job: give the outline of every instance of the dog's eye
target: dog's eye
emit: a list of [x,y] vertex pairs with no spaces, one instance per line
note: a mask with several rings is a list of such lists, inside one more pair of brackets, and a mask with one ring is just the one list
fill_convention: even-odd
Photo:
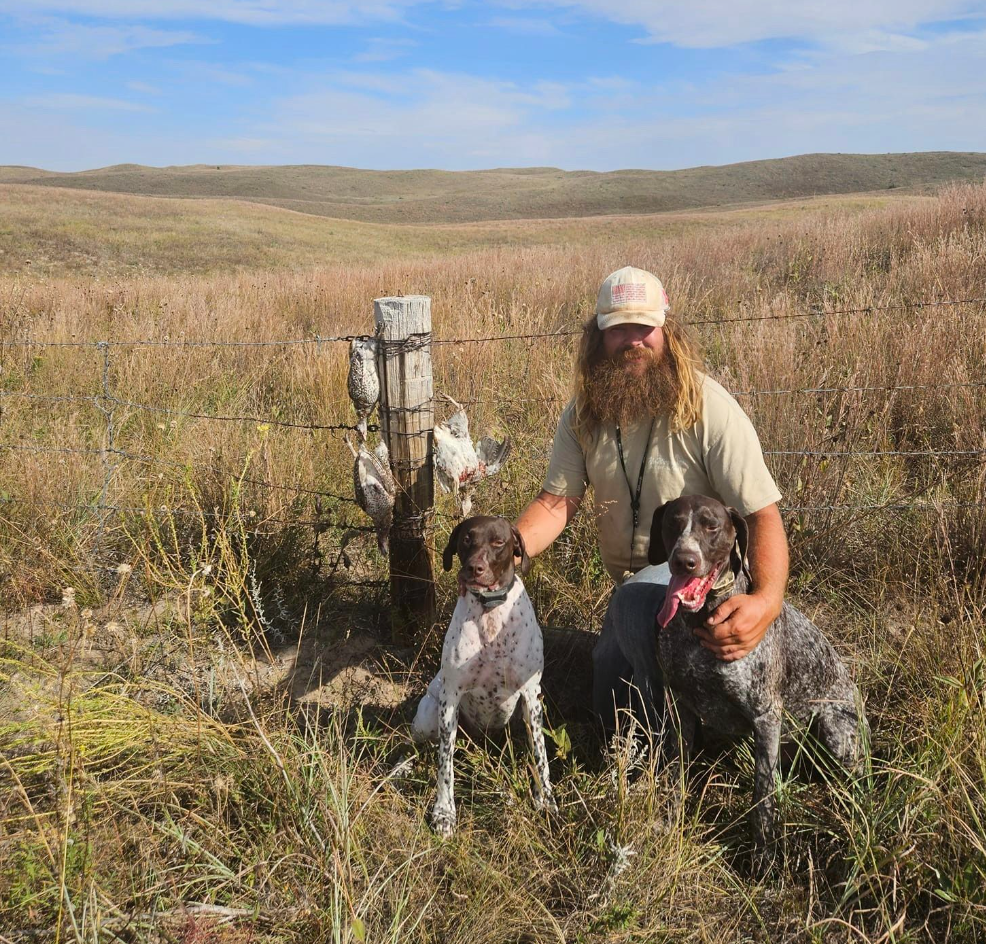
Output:
[[494,547],[503,547],[505,543],[503,540],[493,540],[490,544]]

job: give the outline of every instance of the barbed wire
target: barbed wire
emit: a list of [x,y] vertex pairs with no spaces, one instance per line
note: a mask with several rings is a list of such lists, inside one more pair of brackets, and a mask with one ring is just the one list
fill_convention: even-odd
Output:
[[321,336],[317,335],[310,338],[292,339],[275,339],[263,341],[242,341],[165,339],[115,339],[104,341],[49,341],[42,339],[22,339],[0,340],[0,347],[66,347],[70,348],[93,347],[101,343],[106,343],[120,347],[218,347],[249,348],[303,345],[320,345],[324,343],[343,342],[350,343],[356,340],[373,339],[370,335],[351,335]]
[[[175,515],[206,518],[212,520],[246,519],[259,525],[278,524],[289,526],[323,527],[328,526],[344,531],[375,533],[376,529],[371,526],[357,525],[317,518],[287,518],[267,516],[257,512],[232,509],[225,511],[208,511],[196,506],[170,505],[166,503],[150,503],[144,506],[133,506],[109,504],[104,505],[31,499],[8,495],[0,495],[0,505],[24,505],[40,508],[55,508],[68,511],[107,511],[122,515],[145,516],[152,514]],[[886,511],[900,511],[911,510],[932,511],[986,509],[986,502],[949,501],[940,501],[869,503],[858,504],[848,503],[796,505],[777,505],[782,513]],[[455,516],[436,512],[432,515],[415,516],[423,520],[438,517],[459,521]]]
[[795,506],[778,505],[778,509],[783,513],[828,512],[837,511],[893,511],[916,510],[932,511],[970,509],[986,509],[986,502],[959,502],[949,501],[940,503],[930,502],[855,504],[807,505]]
[[[312,527],[318,535],[331,526],[347,533],[374,533],[375,527],[342,523],[316,505],[317,517],[271,517],[252,510],[244,513],[241,509],[207,511],[202,508],[164,505],[132,506],[113,504],[109,499],[111,485],[123,460],[157,467],[217,474],[240,484],[356,504],[356,498],[301,485],[273,482],[208,464],[179,462],[136,453],[121,448],[117,438],[124,427],[119,412],[130,410],[178,418],[309,431],[356,431],[358,426],[346,423],[324,424],[242,414],[218,414],[136,401],[116,395],[111,384],[111,353],[114,348],[210,348],[265,349],[282,346],[313,346],[373,339],[385,359],[433,345],[461,345],[516,340],[562,339],[582,334],[580,329],[436,339],[427,331],[394,341],[362,334],[261,341],[164,339],[76,341],[39,341],[31,338],[0,342],[0,352],[11,347],[87,348],[99,353],[98,391],[88,395],[66,394],[40,394],[19,390],[0,390],[0,406],[11,396],[38,403],[89,403],[102,416],[104,446],[96,449],[0,442],[0,450],[98,457],[102,464],[102,479],[97,500],[86,503],[44,503],[48,507],[58,507],[75,512],[88,511],[100,515],[94,541],[98,555],[109,515],[185,515],[213,520],[236,518],[241,525],[246,514],[251,532],[273,525]],[[693,325],[719,325],[922,309],[939,306],[986,304],[986,298],[930,300],[853,308],[823,309],[718,319],[695,319]],[[986,456],[986,449],[765,450],[765,456],[831,459],[858,457],[947,458]],[[825,386],[732,391],[738,397],[802,394],[866,393],[986,387],[986,381],[961,381],[944,383]],[[780,508],[786,514],[900,511],[943,511],[947,509],[977,509],[986,507],[983,503],[896,502],[880,504],[791,505]],[[459,400],[464,405],[488,402],[498,405],[565,402],[563,397],[496,397]],[[415,533],[435,517],[453,517],[431,509],[425,514],[394,524],[398,530],[410,527]],[[416,407],[391,407],[387,413],[432,413],[442,401],[437,397]],[[393,466],[417,468],[424,462],[395,459]],[[29,501],[11,495],[0,495],[0,505]],[[391,435],[419,436],[418,432],[390,431]],[[338,550],[340,561],[345,550],[345,535]],[[380,426],[371,423],[366,431],[380,432]]]
[[923,450],[851,450],[829,451],[793,450],[763,450],[762,455],[767,456],[791,456],[811,458],[870,457],[904,457],[909,458],[946,456],[953,457],[986,456],[986,449],[952,450],[937,450],[925,449]]
[[[308,431],[336,431],[355,432],[360,428],[356,425],[343,423],[321,424],[251,415],[225,415],[190,411],[110,397],[106,398],[95,395],[45,395],[19,391],[0,391],[0,399],[19,398],[46,403],[68,402],[97,404],[104,399],[116,404],[140,411],[181,418],[220,422],[235,422]],[[902,391],[969,389],[986,388],[986,381],[969,381],[917,384],[863,385],[737,390],[728,390],[732,396],[741,397],[804,394],[863,393],[878,392],[890,393]],[[569,397],[492,397],[475,397],[456,400],[462,406],[493,404],[498,406],[535,403],[568,403]],[[429,402],[415,407],[390,407],[390,413],[432,413],[443,404],[439,395]],[[382,427],[378,424],[368,424],[367,432],[380,432]],[[398,433],[392,430],[391,434],[418,436],[418,432]]]
[[[293,339],[275,339],[259,341],[244,341],[168,339],[124,339],[81,341],[54,341],[27,338],[0,340],[0,347],[54,347],[95,348],[107,344],[120,347],[204,347],[257,348],[281,346],[317,346],[330,343],[350,343],[356,340],[374,340],[392,352],[415,349],[430,343],[436,345],[480,343],[513,340],[531,340],[570,337],[582,333],[582,328],[543,332],[521,333],[458,338],[432,338],[424,332],[401,340],[386,340],[367,334],[352,334]],[[978,304],[986,306],[986,297],[972,297],[961,299],[930,299],[889,304],[827,309],[819,307],[797,312],[726,318],[690,319],[686,323],[697,326],[717,325],[860,314],[865,314]]]
[[943,390],[965,388],[977,388],[986,387],[986,381],[970,381],[966,382],[954,382],[919,384],[900,384],[857,386],[840,386],[773,389],[755,389],[743,391],[729,391],[732,396],[757,396],[803,394],[821,394],[851,392],[890,392],[939,389]]
[[344,532],[376,533],[376,529],[371,526],[352,524],[332,520],[327,517],[311,518],[286,518],[269,516],[252,510],[230,509],[223,511],[210,511],[197,506],[171,505],[167,503],[150,503],[144,506],[91,503],[74,503],[45,500],[29,499],[12,495],[0,495],[0,505],[23,505],[39,508],[55,508],[66,511],[99,513],[104,512],[141,517],[153,514],[198,517],[211,520],[225,520],[236,519],[241,523],[249,520],[257,525],[276,524],[294,527],[299,526],[318,528],[332,527]]
[[791,312],[771,315],[749,316],[721,319],[688,319],[688,325],[706,325],[721,326],[736,323],[745,323],[765,321],[790,320],[805,318],[877,313],[892,311],[917,310],[932,307],[956,306],[970,304],[986,304],[986,297],[946,300],[931,300],[884,305],[874,305],[851,308],[829,309],[818,308],[802,312]]
[[45,454],[101,455],[106,452],[140,463],[181,470],[192,470],[212,473],[227,477],[235,481],[271,489],[288,491],[350,503],[357,503],[354,497],[292,484],[277,483],[240,474],[221,467],[192,462],[183,463],[146,455],[137,454],[116,448],[111,450],[63,447],[53,447],[0,443],[0,450],[4,450]]

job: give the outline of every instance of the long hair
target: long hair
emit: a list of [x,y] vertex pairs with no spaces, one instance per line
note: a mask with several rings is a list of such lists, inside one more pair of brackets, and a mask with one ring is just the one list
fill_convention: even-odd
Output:
[[[699,343],[685,326],[668,316],[664,326],[665,354],[673,374],[675,395],[668,410],[671,431],[688,430],[701,419],[703,403],[702,384],[703,359]],[[604,357],[603,334],[594,315],[583,325],[576,367],[574,409],[574,432],[582,444],[591,443],[598,431],[599,419],[592,410],[587,392],[588,379],[593,369]]]

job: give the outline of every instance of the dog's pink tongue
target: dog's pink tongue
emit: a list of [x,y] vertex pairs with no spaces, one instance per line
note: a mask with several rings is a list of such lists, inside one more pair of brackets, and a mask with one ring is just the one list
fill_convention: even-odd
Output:
[[703,578],[695,577],[690,578],[672,575],[668,588],[664,603],[656,618],[658,625],[662,628],[666,627],[676,613],[683,596],[688,595],[701,583]]

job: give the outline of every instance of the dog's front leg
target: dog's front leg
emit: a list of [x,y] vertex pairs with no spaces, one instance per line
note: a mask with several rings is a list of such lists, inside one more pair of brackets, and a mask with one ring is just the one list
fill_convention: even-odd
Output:
[[778,707],[760,715],[753,720],[754,736],[755,770],[753,823],[754,827],[755,867],[760,872],[766,871],[772,864],[776,855],[777,809],[776,796],[781,725],[781,712]]
[[540,685],[527,685],[522,691],[522,709],[536,763],[539,785],[535,791],[535,804],[538,809],[546,808],[556,811],[557,805],[553,797],[543,731],[543,713],[540,697]]
[[444,683],[439,701],[439,747],[437,781],[437,797],[431,815],[431,822],[433,827],[440,836],[447,837],[453,833],[456,821],[456,812],[454,798],[453,754],[457,729],[457,716],[461,692]]

